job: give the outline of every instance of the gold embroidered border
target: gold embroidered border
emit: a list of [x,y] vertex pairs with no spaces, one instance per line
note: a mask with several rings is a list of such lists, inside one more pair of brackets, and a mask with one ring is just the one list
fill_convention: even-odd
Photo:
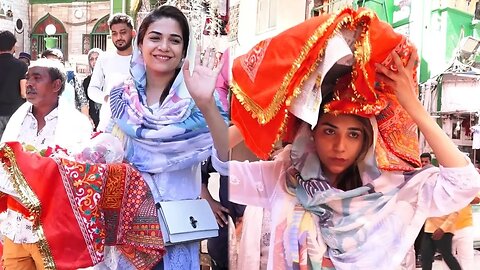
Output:
[[[336,20],[336,16],[333,16],[328,19],[326,23],[322,24],[321,27],[317,28],[312,36],[307,41],[301,50],[299,57],[294,61],[290,70],[285,77],[279,89],[275,94],[271,103],[264,109],[260,106],[252,99],[243,92],[233,78],[232,81],[232,91],[238,100],[248,112],[251,112],[252,117],[257,119],[260,124],[267,124],[277,113],[286,97],[286,91],[295,73],[296,73],[309,52],[317,41]],[[344,25],[352,21],[351,16],[346,16],[338,25],[336,30],[340,29]],[[302,82],[311,75],[311,73],[316,69],[310,68],[309,72],[302,78]],[[294,91],[294,95],[297,96],[301,93],[300,86]]]
[[[358,13],[350,27],[355,30],[358,30],[358,26],[361,26],[361,32],[354,42],[354,58],[356,62],[354,64],[350,75],[351,79],[349,86],[352,90],[355,97],[351,97],[351,101],[360,100],[365,100],[365,96],[363,96],[359,93],[355,84],[355,81],[358,77],[360,71],[368,83],[368,77],[369,77],[365,66],[370,60],[371,55],[370,34],[370,23],[366,23],[364,19],[369,18],[370,22],[375,15],[375,13],[369,10],[363,10]],[[372,111],[376,108],[377,104],[367,104],[362,106],[362,111],[367,112]],[[376,99],[378,98],[377,94],[372,86],[367,83],[368,90],[372,92]],[[329,110],[329,108],[324,111],[335,114],[344,113],[346,112]],[[334,100],[340,100],[340,95],[337,90],[335,94]],[[351,111],[347,112],[356,114],[360,111],[357,107]]]
[[[309,52],[318,40],[335,21],[336,16],[332,16],[320,28],[316,29],[313,35],[308,39],[299,56],[294,62],[282,83],[279,90],[275,94],[273,100],[265,110],[241,90],[241,88],[233,79],[231,89],[237,99],[246,111],[250,112],[252,117],[257,119],[258,123],[263,125],[269,122],[277,113],[286,97],[286,90],[292,79]],[[361,72],[368,81],[368,75],[364,65],[370,60],[371,54],[369,24],[365,25],[365,18],[371,19],[376,15],[368,10],[363,10],[354,17],[349,14],[339,22],[333,33],[338,33],[342,28],[362,26],[362,32],[354,44],[355,48],[354,57],[357,62],[353,65],[352,76],[352,89],[356,97],[364,99],[358,92],[353,83],[354,79],[358,76],[358,72]],[[292,96],[285,101],[285,105],[289,106],[292,100],[298,96],[301,92],[304,81],[315,71],[318,66],[318,62],[315,62],[309,69],[306,75],[303,76],[300,83],[294,90]],[[288,121],[288,110],[285,110],[282,123],[277,133],[271,149],[273,149],[273,144],[280,139],[285,131],[286,125]],[[318,57],[320,58],[324,56],[325,48],[320,50]],[[373,88],[368,84],[369,90],[376,96]],[[360,71],[354,68],[359,67]],[[346,10],[342,10],[337,15]]]
[[[318,40],[334,22],[337,16],[347,10],[345,9],[338,13],[327,20],[320,28],[316,29],[313,35],[308,39],[299,56],[294,62],[291,69],[287,74],[281,85],[279,90],[275,94],[272,102],[264,109],[260,106],[252,99],[242,91],[241,87],[232,79],[232,91],[237,99],[247,111],[251,113],[252,117],[257,119],[258,123],[263,125],[269,122],[277,113],[286,97],[286,90],[291,80],[300,67],[301,63],[305,60],[306,56],[313,46]],[[355,59],[360,62],[361,71],[368,80],[368,75],[363,66],[370,60],[371,51],[368,26],[366,26],[359,39],[355,43]],[[342,28],[353,23],[354,25],[361,24],[366,17],[372,19],[375,15],[371,10],[361,10],[354,19],[350,14],[340,21],[334,31],[337,32]],[[287,107],[293,98],[297,97],[301,92],[301,88],[304,82],[318,66],[316,62],[309,70],[306,75],[302,78],[301,83],[295,89],[292,96],[286,100]],[[358,71],[352,71],[353,79],[357,77]],[[319,58],[323,56],[325,48],[319,52]],[[354,93],[359,97],[358,93],[353,86]],[[373,88],[369,87],[369,90],[375,94]]]
[[[364,66],[370,61],[371,56],[370,33],[370,23],[363,26],[362,34],[360,35],[359,42],[355,42],[355,57],[360,61],[359,66],[364,77],[368,83],[368,74]],[[361,25],[366,17],[370,19],[370,21],[375,17],[375,13],[369,10],[363,10],[357,15],[357,19]],[[375,91],[371,85],[367,84],[368,90],[370,90],[377,99]],[[356,95],[358,93],[355,91]],[[359,23],[355,23],[356,25]]]
[[271,149],[269,155],[270,157],[273,152],[275,145],[276,142],[280,140],[283,136],[285,131],[286,125],[288,121],[288,111],[289,110],[285,109],[284,114],[284,118],[278,131],[277,132],[275,139],[273,142],[271,146]]
[[39,216],[41,208],[40,203],[34,192],[32,191],[22,173],[18,167],[16,160],[15,155],[13,151],[8,145],[4,145],[3,150],[5,154],[5,157],[9,159],[11,167],[7,167],[4,163],[5,170],[9,172],[11,176],[12,183],[15,190],[20,197],[22,204],[28,209],[30,213],[36,216]]
[[10,173],[10,179],[12,183],[15,190],[20,197],[21,202],[29,211],[35,218],[35,220],[38,224],[35,228],[37,231],[39,239],[38,243],[43,260],[45,269],[56,269],[53,258],[44,233],[41,224],[38,219],[40,217],[41,209],[40,201],[28,184],[24,176],[18,167],[16,160],[15,155],[13,151],[8,145],[5,144],[0,146],[3,150],[10,163],[9,167],[4,164],[5,170]]
[[52,270],[56,269],[56,267],[53,259],[53,255],[51,254],[51,250],[46,239],[41,223],[39,221],[39,224],[37,228],[36,227],[39,238],[38,244],[40,252],[41,253],[45,269]]

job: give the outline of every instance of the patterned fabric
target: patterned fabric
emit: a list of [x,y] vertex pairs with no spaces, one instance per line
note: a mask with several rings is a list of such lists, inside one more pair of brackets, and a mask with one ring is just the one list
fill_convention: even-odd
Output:
[[74,215],[78,223],[91,258],[94,263],[98,263],[103,260],[103,254],[105,242],[105,235],[106,233],[100,206],[101,195],[103,190],[103,183],[106,169],[106,165],[94,165],[86,163],[79,163],[65,159],[57,158],[53,158],[57,164],[66,193]]
[[[120,210],[126,187],[124,182],[127,182],[127,171],[121,166],[108,166],[107,172],[108,176],[108,182],[105,183],[103,193],[101,204],[105,220],[105,228],[107,232],[117,232],[119,228],[120,216],[119,210]],[[115,233],[107,233],[105,241],[107,245],[114,245],[117,241]]]
[[[362,187],[348,191],[344,191],[333,188],[320,192],[316,192],[313,197],[309,197],[301,185],[286,188],[285,181],[293,160],[275,160],[271,161],[244,162],[229,161],[230,177],[230,199],[235,202],[268,208],[272,211],[271,240],[268,269],[284,270],[299,269],[318,269],[327,255],[337,270],[380,269],[397,269],[413,244],[418,233],[428,216],[440,216],[464,207],[480,189],[480,178],[471,163],[464,167],[456,168],[431,167],[409,172],[393,172],[385,171],[373,181],[364,183]],[[280,156],[290,155],[288,147]],[[322,222],[319,216],[331,216]]]
[[110,165],[108,169],[109,181],[106,183],[102,203],[107,231],[106,245],[119,245],[122,254],[134,265],[136,269],[150,269],[160,261],[165,252],[158,217],[153,198],[148,187],[138,171],[124,164]]
[[[336,99],[326,106],[326,110],[336,113],[348,113],[368,117],[376,117],[380,133],[377,139],[376,160],[380,169],[389,170],[410,170],[420,166],[416,128],[413,122],[396,100],[391,89],[385,89],[384,85],[375,82],[375,63],[380,63],[394,69],[390,55],[391,50],[398,52],[404,64],[408,61],[414,48],[405,37],[394,32],[389,25],[378,20],[374,12],[366,9],[354,10],[347,8],[334,15],[325,15],[312,18],[272,38],[260,42],[246,54],[235,59],[232,67],[233,81],[232,120],[242,133],[249,148],[262,158],[266,158],[272,150],[272,145],[279,139],[292,140],[299,120],[290,113],[292,104],[300,94],[315,95],[319,92],[314,83],[306,83],[314,75],[313,82],[326,75],[315,73],[324,63],[327,44],[340,34],[350,48],[355,59],[351,64],[353,69],[336,84],[335,94]],[[318,95],[317,102],[319,105],[323,95]]]
[[[0,157],[5,169],[12,175],[11,180],[22,203],[30,214],[35,233],[39,236],[39,242],[47,269],[75,269],[91,266],[104,260],[104,245],[113,245],[118,246],[136,269],[150,269],[160,261],[165,251],[153,199],[145,182],[138,171],[127,164],[95,164],[75,162],[58,156],[42,157],[33,153],[25,152],[19,143],[6,143],[0,150]],[[6,195],[0,198],[0,206],[5,207]],[[47,186],[42,179],[49,179]]]
[[[66,177],[60,173],[58,164],[59,160],[41,156],[35,153],[25,152],[20,143],[5,143],[0,150],[0,156],[4,167],[11,175],[10,179],[13,183],[21,202],[30,213],[29,217],[34,225],[34,231],[38,236],[41,253],[44,260],[44,264],[47,269],[72,269],[90,266],[102,260],[103,245],[100,236],[105,233],[100,219],[96,219],[97,209],[93,203],[100,197],[99,191],[89,189],[89,185],[97,186],[102,180],[99,176],[85,177],[86,170],[72,171],[71,176],[75,177],[76,183],[67,181]],[[82,194],[84,190],[89,200],[83,200],[76,195]],[[80,201],[72,202],[76,196]],[[44,183],[48,179],[48,186]],[[88,204],[92,207],[88,210]]]
[[[38,149],[42,149],[49,145],[53,145],[54,136],[58,120],[58,109],[52,110],[49,114],[45,116],[45,126],[40,130],[38,130],[38,123],[32,112],[32,105],[27,113],[24,120],[21,125],[18,140],[20,142],[28,142],[28,144]],[[8,209],[5,213],[0,214],[0,231],[2,235],[7,237],[15,243],[36,243],[39,239],[37,235],[33,232],[33,225],[32,221],[27,219],[19,212]]]
[[[145,64],[142,56],[138,49],[133,52],[131,67],[132,79],[126,81],[123,85],[112,90],[110,97],[112,116],[118,126],[130,139],[127,144],[126,158],[142,172],[158,173],[186,168],[205,160],[210,156],[212,141],[205,119],[189,94],[184,82],[182,71],[179,72],[166,98],[160,107],[159,111],[155,113],[146,105],[146,96],[145,92],[146,78]],[[226,121],[227,115],[221,108],[221,103],[217,99],[217,105]],[[163,147],[158,147],[159,143]]]
[[[425,181],[427,177],[416,177],[415,183],[408,183],[408,178],[404,176],[402,172],[391,173],[387,176],[380,174],[373,164],[373,149],[369,150],[364,160],[360,161],[359,168],[364,186],[348,191],[344,191],[331,187],[324,177],[318,157],[315,153],[311,138],[313,133],[307,124],[302,124],[293,143],[291,153],[292,166],[287,169],[286,190],[296,197],[298,201],[291,214],[287,216],[285,225],[277,227],[278,233],[288,240],[276,246],[278,252],[283,249],[285,253],[285,260],[293,263],[293,268],[318,269],[334,269],[333,264],[339,269],[351,269],[352,262],[361,269],[371,269],[372,265],[376,265],[380,269],[389,269],[394,259],[399,264],[403,258],[389,258],[380,251],[372,252],[379,246],[387,246],[404,251],[405,255],[409,246],[402,244],[395,237],[404,234],[404,222],[413,218],[414,213],[408,203],[411,199],[408,194],[417,194],[420,187],[419,181]],[[323,256],[326,244],[330,265]],[[401,215],[397,216],[391,211],[403,211]],[[367,251],[370,258],[360,259]],[[375,118],[371,117],[372,126],[376,127]],[[416,172],[411,174],[419,174],[420,170]],[[374,130],[375,135],[380,131]]]
[[[421,191],[417,190],[424,184],[426,174],[421,175],[417,170],[417,179],[410,183],[399,173],[394,175],[377,179],[371,184],[346,192],[335,189],[315,193],[313,197],[308,195],[302,184],[292,190],[300,202],[295,208],[293,214],[287,218],[287,224],[281,234],[286,235],[291,235],[289,242],[284,242],[282,248],[287,252],[286,260],[292,260],[295,269],[295,264],[298,263],[298,268],[313,269],[369,269],[377,265],[378,269],[393,269],[392,266],[400,263],[414,240],[410,234],[403,238],[411,238],[408,240],[398,239],[398,235],[406,235],[405,226],[410,220],[415,219],[416,214],[409,202],[409,194]],[[327,253],[331,261],[331,268],[325,268],[325,258],[321,258],[322,242],[327,245]],[[399,250],[395,257],[388,257],[390,249]],[[383,246],[386,250],[378,250],[378,246]],[[322,241],[316,242],[320,233]],[[324,219],[325,215],[329,219]],[[365,256],[366,252],[370,256]],[[319,266],[322,261],[322,267]]]

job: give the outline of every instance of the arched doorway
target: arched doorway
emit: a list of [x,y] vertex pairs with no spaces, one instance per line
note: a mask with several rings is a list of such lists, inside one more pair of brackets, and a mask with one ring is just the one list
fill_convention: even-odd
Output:
[[46,49],[45,44],[45,37],[48,37],[45,31],[46,25],[53,24],[56,28],[56,33],[52,37],[57,37],[57,48],[61,49],[64,55],[65,60],[68,59],[68,34],[62,22],[55,17],[48,13],[45,16],[38,20],[38,21],[34,26],[32,32],[31,45],[31,49],[32,59],[37,59],[40,54]]
[[107,44],[107,37],[109,34],[109,28],[108,24],[109,14],[107,14],[99,20],[97,22],[94,26],[90,34],[84,34],[82,37],[82,53],[86,55],[91,48],[99,48],[106,52]]

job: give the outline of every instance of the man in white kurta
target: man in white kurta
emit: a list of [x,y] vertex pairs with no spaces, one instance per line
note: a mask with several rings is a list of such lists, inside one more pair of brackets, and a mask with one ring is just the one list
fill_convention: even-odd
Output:
[[[57,61],[44,59],[32,63],[27,74],[27,101],[11,116],[0,142],[17,141],[34,147],[39,150],[56,145],[74,151],[79,149],[89,141],[92,127],[87,117],[68,104],[59,101],[59,97],[65,87],[65,73],[61,64]],[[0,223],[0,230],[4,243],[2,258],[4,268],[9,269],[43,269],[43,262],[37,243],[39,239],[31,221],[15,210],[7,209],[7,211],[1,214]],[[18,196],[11,182],[6,176],[4,169],[0,166],[0,191],[15,197]]]
[[109,96],[111,89],[123,83],[125,79],[129,77],[130,60],[132,53],[132,42],[135,32],[133,29],[133,19],[127,15],[119,13],[114,15],[109,21],[109,25],[112,35],[112,42],[116,48],[116,52],[108,52],[99,56],[97,62],[93,71],[90,83],[87,92],[90,99],[102,105],[100,110],[99,123],[97,127],[97,131],[105,131],[110,121],[111,116],[111,112],[109,104]]

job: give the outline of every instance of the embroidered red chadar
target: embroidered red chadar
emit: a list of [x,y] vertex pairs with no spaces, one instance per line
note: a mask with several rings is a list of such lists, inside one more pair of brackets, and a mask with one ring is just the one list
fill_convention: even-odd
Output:
[[[35,153],[25,151],[20,143],[14,142],[0,145],[0,161],[6,171],[10,173],[10,180],[20,198],[21,204],[15,205],[15,209],[31,219],[38,230],[40,247],[46,269],[76,269],[91,266],[103,261],[104,245],[116,245],[137,269],[150,269],[160,261],[165,251],[153,199],[147,186],[138,171],[127,164],[97,164],[81,163],[57,157],[43,157]],[[5,194],[0,195],[0,211],[5,211],[9,197]]]
[[246,54],[235,59],[232,68],[232,87],[233,95],[231,111],[232,121],[240,130],[248,147],[257,155],[262,158],[268,157],[275,142],[292,134],[298,121],[288,110],[294,98],[301,94],[303,83],[316,69],[323,58],[328,41],[342,30],[347,29],[356,33],[353,48],[354,61],[351,73],[343,77],[339,82],[345,82],[343,87],[336,87],[335,92],[337,99],[328,104],[327,110],[337,113],[350,113],[368,117],[375,116],[378,124],[379,133],[375,151],[378,167],[387,170],[410,170],[420,165],[418,158],[418,143],[416,126],[396,100],[391,90],[375,83],[375,70],[374,63],[380,63],[394,70],[390,53],[394,50],[398,53],[405,66],[414,48],[404,36],[394,32],[390,25],[380,21],[372,11],[365,9],[354,10],[347,8],[334,15],[325,15],[312,18],[269,39],[260,42]]

